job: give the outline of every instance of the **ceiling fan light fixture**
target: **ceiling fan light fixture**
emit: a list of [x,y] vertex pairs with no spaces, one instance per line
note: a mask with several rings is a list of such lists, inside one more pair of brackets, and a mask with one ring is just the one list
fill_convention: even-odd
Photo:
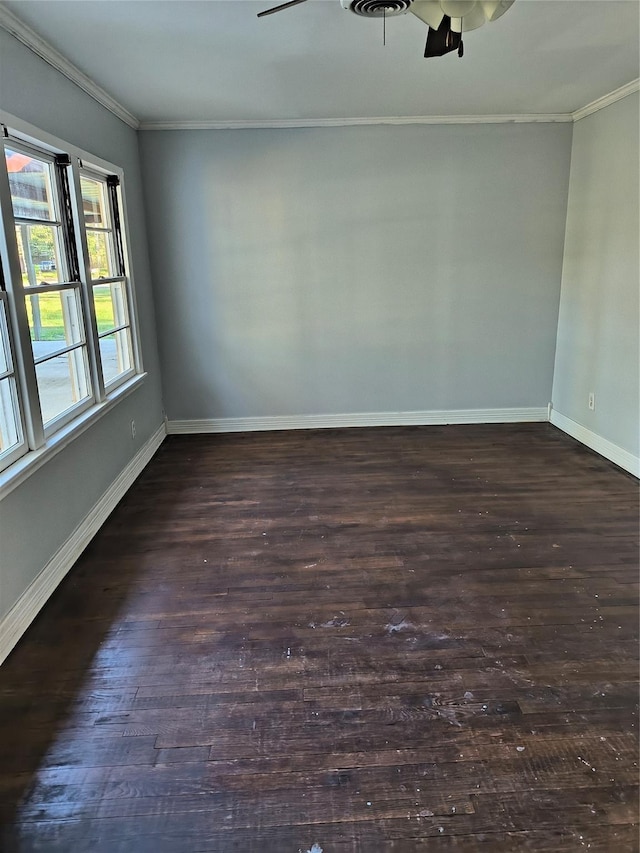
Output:
[[486,19],[484,11],[478,2],[470,12],[461,17],[457,17],[451,18],[451,27],[452,31],[460,33],[470,31],[479,28],[485,23]]
[[483,8],[486,18],[489,22],[493,22],[503,15],[513,4],[514,0],[481,0],[480,4]]
[[434,30],[438,29],[444,17],[444,13],[438,0],[413,0],[410,7],[409,11],[425,23]]
[[456,33],[467,32],[478,28],[488,21],[494,21],[506,12],[515,0],[413,0],[409,10],[431,28],[437,30],[440,26],[445,15],[451,19],[451,31]]
[[439,4],[444,14],[452,18],[460,18],[470,13],[476,5],[476,0],[442,0]]

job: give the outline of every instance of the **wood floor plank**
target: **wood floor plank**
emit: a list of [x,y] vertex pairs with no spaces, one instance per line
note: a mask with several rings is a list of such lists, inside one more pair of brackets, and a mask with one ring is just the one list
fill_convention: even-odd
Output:
[[547,424],[362,429],[169,437],[0,670],[0,848],[8,853],[146,853],[308,853],[316,843],[327,853],[446,851],[505,853],[514,851],[631,853],[638,850],[638,486],[635,480]]

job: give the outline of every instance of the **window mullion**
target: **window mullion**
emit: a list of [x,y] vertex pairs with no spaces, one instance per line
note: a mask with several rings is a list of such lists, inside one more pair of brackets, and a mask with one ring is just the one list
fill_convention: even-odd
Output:
[[14,339],[15,355],[20,396],[25,408],[24,413],[25,429],[28,443],[31,449],[37,449],[44,444],[45,439],[27,311],[18,250],[10,189],[4,152],[0,159],[0,249],[7,279],[6,283],[9,314],[15,332]]
[[19,216],[14,216],[15,223],[18,225],[29,225],[58,227],[63,225],[62,221],[54,219],[41,219],[33,217]]
[[36,358],[35,361],[36,365],[42,364],[48,361],[50,361],[61,356],[77,350],[81,350],[83,346],[82,342],[81,343],[70,344],[52,353]]
[[91,283],[91,273],[89,256],[82,204],[82,196],[80,180],[80,165],[78,159],[74,157],[71,161],[71,198],[75,232],[77,236],[79,269],[81,285],[81,298],[83,307],[86,327],[85,332],[92,383],[96,402],[102,402],[106,397],[98,335],[96,315]]
[[34,295],[55,292],[64,292],[73,291],[79,288],[82,284],[78,281],[72,281],[68,282],[56,282],[45,284],[39,284],[25,288],[25,293],[28,295]]
[[109,337],[113,335],[118,332],[130,329],[129,323],[126,323],[121,325],[110,328],[98,334],[100,338]]

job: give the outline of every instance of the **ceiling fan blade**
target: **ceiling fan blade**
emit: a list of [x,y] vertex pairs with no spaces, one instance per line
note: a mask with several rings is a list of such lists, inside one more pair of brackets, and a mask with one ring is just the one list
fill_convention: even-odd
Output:
[[451,19],[445,15],[442,20],[439,27],[435,29],[430,26],[428,32],[425,50],[425,58],[444,55],[457,49],[460,57],[462,55],[461,40],[461,34],[451,30]]
[[258,18],[269,15],[296,5],[306,2],[306,0],[289,0],[289,2],[284,3],[270,9],[266,10],[262,12],[257,15]]

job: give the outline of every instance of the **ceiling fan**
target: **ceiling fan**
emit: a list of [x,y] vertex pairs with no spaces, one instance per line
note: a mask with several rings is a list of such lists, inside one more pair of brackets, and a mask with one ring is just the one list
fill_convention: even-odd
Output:
[[[339,0],[343,8],[363,17],[385,18],[411,12],[429,26],[424,57],[441,56],[456,49],[460,58],[463,54],[462,34],[482,26],[486,21],[493,22],[508,10],[515,0]],[[258,18],[301,4],[307,0],[288,0],[288,1],[259,13]]]

